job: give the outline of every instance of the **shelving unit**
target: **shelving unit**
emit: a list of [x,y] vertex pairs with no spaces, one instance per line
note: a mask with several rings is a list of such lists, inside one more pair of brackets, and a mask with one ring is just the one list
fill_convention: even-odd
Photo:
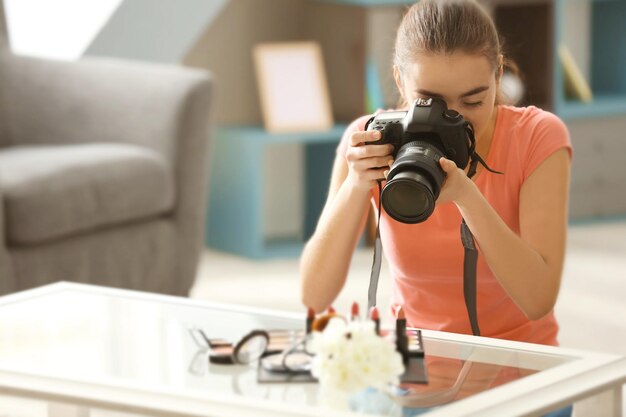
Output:
[[[329,131],[291,134],[269,134],[260,126],[240,126],[219,128],[214,135],[213,155],[220,155],[214,158],[210,180],[211,197],[209,203],[206,237],[206,244],[215,248],[253,258],[266,258],[286,256],[297,256],[301,251],[305,240],[311,235],[324,204],[330,178],[330,174],[337,144],[346,126],[339,124]],[[267,187],[264,176],[265,151],[271,146],[279,146],[283,144],[301,144],[305,146],[305,194],[305,214],[301,232],[297,235],[275,240],[266,238],[263,233],[263,218],[262,207]]]
[[588,103],[563,99],[557,100],[555,112],[566,121],[576,119],[605,117],[626,115],[626,96],[619,93],[613,94],[600,94],[596,93],[592,102]]
[[563,43],[571,49],[574,56],[578,57],[577,64],[589,83],[593,94],[593,100],[587,104],[565,96],[563,85],[563,68],[555,53],[555,63],[553,77],[555,81],[554,97],[555,111],[566,123],[570,132],[574,151],[574,158],[572,168],[570,204],[570,218],[574,220],[600,220],[607,217],[612,218],[626,214],[626,194],[623,190],[626,182],[626,165],[623,157],[626,153],[626,144],[620,133],[626,131],[626,63],[626,2],[619,0],[556,0],[555,7],[555,40],[557,44]]
[[563,87],[563,69],[555,54],[556,67],[554,72],[555,86],[554,92],[556,113],[567,120],[583,118],[591,118],[626,115],[626,45],[626,2],[619,0],[557,0],[555,5],[556,9],[556,43],[574,43],[565,37],[567,22],[564,17],[568,15],[567,8],[578,7],[584,7],[588,21],[586,25],[588,41],[588,45],[567,45],[572,48],[578,47],[589,48],[581,54],[588,57],[588,62],[582,62],[578,65],[588,65],[588,78],[594,97],[592,103],[584,103],[566,98]]

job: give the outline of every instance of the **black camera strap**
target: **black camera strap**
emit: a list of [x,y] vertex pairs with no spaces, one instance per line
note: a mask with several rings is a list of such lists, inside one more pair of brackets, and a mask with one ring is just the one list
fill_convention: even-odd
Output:
[[477,312],[477,281],[476,277],[478,253],[475,246],[474,237],[464,219],[462,219],[461,226],[461,239],[464,249],[463,280],[463,285],[464,297],[470,323],[473,335],[480,336],[480,330],[478,325]]
[[499,174],[504,174],[501,172],[490,168],[482,158],[476,151],[476,143],[474,131],[473,126],[468,122],[466,122],[465,127],[466,131],[468,135],[469,145],[469,152],[470,158],[468,171],[467,175],[470,179],[476,174],[478,162],[489,172]]
[[382,244],[380,238],[380,221],[382,206],[381,208],[382,194],[382,181],[378,180],[379,197],[377,219],[376,236],[374,246],[374,253],[368,292],[368,313],[372,307],[376,306],[377,291],[382,260]]
[[[480,330],[478,325],[477,310],[477,278],[476,278],[478,254],[473,235],[463,217],[460,230],[461,234],[461,239],[464,249],[463,281],[464,297],[472,332],[475,336],[480,336]],[[470,179],[476,174],[478,162],[489,172],[499,174],[503,174],[502,172],[491,169],[475,150],[475,139],[473,127],[468,122],[466,128],[470,142],[470,162],[467,175]]]

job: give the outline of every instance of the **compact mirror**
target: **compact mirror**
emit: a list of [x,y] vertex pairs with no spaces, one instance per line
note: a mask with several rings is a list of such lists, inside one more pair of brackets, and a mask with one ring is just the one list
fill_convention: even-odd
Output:
[[232,356],[234,363],[243,364],[248,364],[257,360],[263,355],[266,350],[269,343],[269,336],[267,332],[259,330],[254,330],[243,338],[241,340],[234,348]]
[[271,355],[264,357],[261,361],[261,366],[266,370],[270,372],[285,373],[310,373],[312,357],[304,352],[295,352],[285,355],[281,353]]
[[310,373],[312,361],[312,356],[306,349],[309,338],[306,336],[297,340],[285,350],[279,353],[268,355],[261,359],[261,365],[266,371],[278,373]]

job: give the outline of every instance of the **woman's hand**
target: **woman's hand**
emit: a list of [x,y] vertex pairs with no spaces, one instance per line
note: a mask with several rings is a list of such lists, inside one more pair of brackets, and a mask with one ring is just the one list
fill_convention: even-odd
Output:
[[457,167],[457,165],[452,161],[442,157],[439,161],[441,167],[446,174],[446,179],[445,179],[439,196],[436,202],[437,205],[453,202],[458,203],[463,197],[467,195],[471,188],[475,186],[472,180],[468,178],[465,171]]
[[382,137],[380,131],[360,131],[352,134],[350,140],[350,145],[346,153],[346,159],[349,171],[346,181],[358,190],[368,191],[376,184],[378,179],[385,179],[388,170],[393,162],[392,153],[394,149],[393,145],[389,144],[379,145],[368,145],[368,142],[379,140]]

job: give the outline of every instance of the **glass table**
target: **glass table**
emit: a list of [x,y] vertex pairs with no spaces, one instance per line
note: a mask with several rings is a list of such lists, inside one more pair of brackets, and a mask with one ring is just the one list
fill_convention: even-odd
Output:
[[[57,283],[0,298],[0,416],[11,415],[12,410],[31,405],[31,410],[41,409],[41,416],[69,415],[82,416],[111,415],[104,412],[152,416],[232,416],[236,415],[281,416],[320,416],[320,401],[317,383],[258,383],[256,365],[216,365],[208,363],[206,352],[200,350],[189,333],[190,328],[201,328],[210,337],[236,340],[252,329],[303,329],[305,315],[198,301],[182,298],[79,284]],[[620,356],[424,330],[423,334],[429,383],[410,386],[412,394],[404,403],[392,400],[389,407],[379,411],[382,415],[403,416],[505,416],[520,415],[539,416],[585,398],[602,395],[606,415],[621,416],[621,387],[626,381],[626,360]],[[324,409],[323,415],[355,415],[349,411]]]

